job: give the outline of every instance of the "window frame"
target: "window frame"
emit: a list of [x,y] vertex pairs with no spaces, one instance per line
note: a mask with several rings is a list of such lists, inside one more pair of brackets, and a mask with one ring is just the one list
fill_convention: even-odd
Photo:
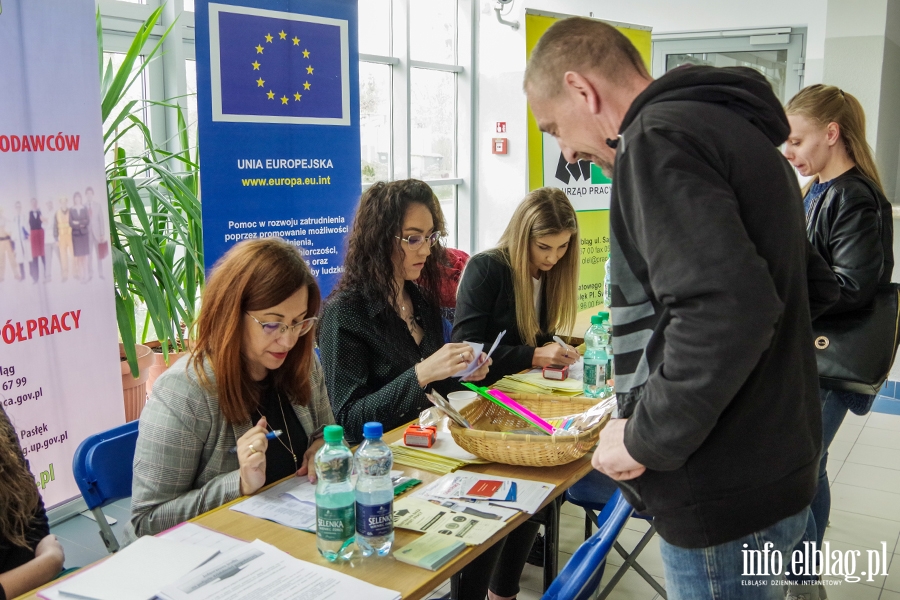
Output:
[[666,73],[666,55],[679,54],[721,53],[755,51],[787,50],[787,67],[785,81],[784,98],[779,99],[785,103],[803,88],[807,32],[806,28],[790,27],[777,27],[775,28],[731,30],[717,30],[662,34],[654,34],[652,42],[652,76],[657,79]]

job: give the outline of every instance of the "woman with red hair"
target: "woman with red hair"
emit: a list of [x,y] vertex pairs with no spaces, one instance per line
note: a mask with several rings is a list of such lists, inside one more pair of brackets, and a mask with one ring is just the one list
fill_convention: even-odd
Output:
[[[320,365],[315,356],[313,330],[320,304],[320,292],[311,272],[297,249],[280,238],[243,241],[232,248],[213,268],[205,293],[192,354],[178,361],[157,380],[141,417],[135,455],[131,522],[126,534],[129,540],[142,535],[152,535],[290,475],[307,476],[314,482],[313,457],[320,445],[323,426],[334,422]],[[282,429],[282,435],[268,442],[266,433]]]

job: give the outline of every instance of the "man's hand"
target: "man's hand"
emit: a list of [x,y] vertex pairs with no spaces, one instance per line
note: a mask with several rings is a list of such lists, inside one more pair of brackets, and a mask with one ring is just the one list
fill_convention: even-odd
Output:
[[624,444],[624,430],[628,419],[612,419],[601,431],[599,443],[592,459],[592,466],[597,470],[605,474],[614,480],[629,480],[642,475],[646,468],[632,458]]

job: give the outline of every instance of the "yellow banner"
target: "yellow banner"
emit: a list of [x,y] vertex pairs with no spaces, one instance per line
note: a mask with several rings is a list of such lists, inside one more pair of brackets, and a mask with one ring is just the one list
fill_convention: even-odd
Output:
[[[563,189],[577,211],[581,237],[581,257],[579,291],[579,311],[590,309],[602,304],[602,284],[605,273],[605,264],[609,250],[609,201],[611,190],[611,183],[596,166],[583,161],[573,165],[566,164],[553,137],[541,133],[529,106],[527,116],[528,138],[528,173],[530,190],[548,186]],[[527,12],[525,20],[526,26],[526,52],[529,56],[540,38],[552,24],[567,16],[536,12]],[[636,47],[650,70],[651,56],[651,32],[649,28],[610,23],[625,35]]]

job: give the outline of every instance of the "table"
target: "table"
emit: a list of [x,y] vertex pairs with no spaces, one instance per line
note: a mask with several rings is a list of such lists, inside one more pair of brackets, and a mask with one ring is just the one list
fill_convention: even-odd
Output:
[[[398,591],[404,600],[417,600],[424,597],[503,537],[514,527],[530,518],[528,514],[520,513],[508,521],[508,526],[496,534],[486,543],[468,548],[439,570],[431,571],[396,561],[392,556],[356,559],[344,564],[329,563],[317,552],[315,535],[230,510],[230,506],[242,500],[241,498],[194,518],[192,522],[247,541],[252,541],[258,538],[300,559],[340,571],[372,584]],[[566,465],[551,467],[522,467],[495,463],[466,466],[466,470],[501,476],[543,481],[556,486],[545,501],[543,506],[553,503],[554,508],[558,508],[557,497],[591,470],[589,453],[580,459]],[[395,469],[402,469],[405,474],[423,480],[423,485],[440,478],[438,474],[397,464]],[[401,547],[423,534],[396,528],[394,548]],[[387,444],[400,439],[406,425],[385,434],[384,438]],[[37,600],[36,592],[31,592],[20,599]],[[557,544],[553,543],[551,551],[555,557]]]

